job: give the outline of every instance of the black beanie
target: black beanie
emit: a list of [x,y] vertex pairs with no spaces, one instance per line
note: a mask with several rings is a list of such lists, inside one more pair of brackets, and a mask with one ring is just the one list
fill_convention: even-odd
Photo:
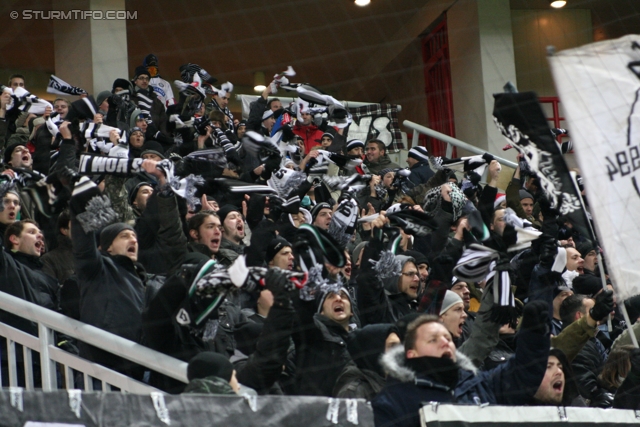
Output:
[[208,351],[206,352],[202,352],[195,356],[189,361],[187,369],[187,377],[189,381],[196,379],[201,379],[212,376],[218,377],[228,382],[231,381],[234,369],[230,361],[224,356],[218,353]]
[[134,76],[132,80],[136,80],[140,75],[146,75],[150,78],[151,77],[149,72],[146,67],[142,66],[138,66],[135,70]]
[[330,204],[326,202],[322,202],[317,204],[311,209],[312,223],[316,218],[322,209],[332,209]]
[[107,251],[118,234],[125,230],[130,230],[136,232],[131,225],[124,223],[120,222],[113,224],[109,225],[103,228],[100,234],[100,246],[103,251]]
[[158,142],[153,140],[148,140],[150,141],[145,141],[142,147],[142,151],[141,156],[142,156],[147,153],[150,153],[155,154],[162,158],[162,159],[166,159],[163,146]]
[[131,83],[127,80],[123,78],[117,78],[113,83],[112,88],[112,92],[115,93],[115,89],[119,87],[125,90],[131,90]]
[[217,212],[217,214],[219,218],[221,223],[224,223],[225,220],[227,215],[231,212],[238,212],[242,214],[242,210],[233,205],[227,204],[221,207]]
[[4,162],[6,166],[11,160],[11,157],[14,150],[19,146],[26,146],[26,143],[20,142],[15,142],[6,147],[5,151],[4,152]]
[[292,244],[282,237],[278,236],[270,241],[266,249],[266,257],[265,259],[268,264],[276,256],[279,251],[285,247],[292,247]]

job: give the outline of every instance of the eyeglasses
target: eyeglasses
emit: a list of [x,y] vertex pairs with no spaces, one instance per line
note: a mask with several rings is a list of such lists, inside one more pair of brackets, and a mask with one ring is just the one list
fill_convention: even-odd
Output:
[[137,80],[146,81],[150,81],[150,78],[149,77],[145,77],[141,76],[137,78]]
[[5,199],[3,201],[3,205],[5,206],[9,206],[12,204],[17,207],[21,205],[20,201],[19,200]]
[[412,277],[416,276],[419,277],[419,273],[415,271],[411,272],[406,272],[400,273],[403,275],[407,277]]

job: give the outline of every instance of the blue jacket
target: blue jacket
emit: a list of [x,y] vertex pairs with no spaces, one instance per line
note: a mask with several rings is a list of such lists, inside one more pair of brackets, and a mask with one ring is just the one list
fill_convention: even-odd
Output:
[[434,174],[429,165],[428,161],[424,161],[414,165],[414,166],[410,168],[411,173],[408,179],[416,185],[419,185],[427,182]]
[[405,352],[403,346],[398,346],[383,357],[382,363],[392,380],[372,401],[376,427],[416,427],[420,425],[419,411],[425,402],[435,401],[468,404],[526,405],[530,403],[544,377],[548,359],[550,344],[549,333],[542,334],[522,328],[518,335],[516,354],[505,363],[489,371],[478,371],[467,357],[460,352],[456,353],[456,364],[458,368],[458,376],[455,385],[444,383],[441,377],[419,375],[407,365],[413,363],[405,357]]

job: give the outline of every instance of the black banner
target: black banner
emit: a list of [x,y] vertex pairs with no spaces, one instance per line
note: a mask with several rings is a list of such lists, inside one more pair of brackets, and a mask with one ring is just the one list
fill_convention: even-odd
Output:
[[37,427],[51,427],[54,423],[86,427],[102,426],[106,427],[155,426],[161,427],[194,426],[202,427],[211,426],[257,427],[274,426],[309,427],[350,426],[373,427],[373,414],[371,408],[364,400],[293,396],[259,396],[251,398],[215,395],[167,395],[158,393],[154,396],[117,393],[82,393],[78,390],[60,391],[47,393],[32,391],[19,392],[4,390],[0,393],[0,427],[22,427],[26,425]]

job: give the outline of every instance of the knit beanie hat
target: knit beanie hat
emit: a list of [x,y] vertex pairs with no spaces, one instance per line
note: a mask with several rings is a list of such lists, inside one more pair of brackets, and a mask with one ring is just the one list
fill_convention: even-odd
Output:
[[98,107],[108,98],[112,95],[110,91],[103,91],[99,93],[96,98],[96,103]]
[[5,165],[9,163],[11,161],[11,157],[14,150],[19,146],[26,146],[26,143],[22,142],[15,142],[6,147],[5,151],[4,152],[4,161]]
[[224,223],[225,220],[227,215],[232,212],[238,212],[242,214],[242,210],[238,208],[235,206],[228,204],[226,204],[221,207],[217,212],[217,214],[219,218],[221,223]]
[[144,145],[142,146],[142,150],[141,157],[146,154],[148,153],[157,155],[163,159],[166,159],[165,155],[163,154],[164,150],[162,146],[159,142],[151,140],[149,141],[145,141]]
[[456,304],[463,302],[459,295],[453,291],[447,290],[444,296],[439,314],[440,316],[447,312],[451,308]]
[[131,91],[131,83],[127,80],[123,78],[118,78],[114,80],[112,87],[112,92],[114,93],[116,92],[116,88],[120,88],[124,90],[128,90]]
[[[316,304],[316,310],[319,315],[323,309],[323,305],[326,299],[331,293],[335,293],[335,290],[328,290],[321,293],[315,300]],[[343,296],[347,296],[346,297],[351,304],[351,300],[350,295],[346,288],[340,287],[338,292]]]
[[196,379],[200,379],[212,376],[216,376],[229,382],[231,379],[234,371],[233,366],[229,360],[224,356],[218,353],[208,351],[202,352],[195,356],[189,361],[187,369],[187,377],[189,381]]
[[322,202],[317,204],[311,209],[311,213],[312,219],[314,222],[316,218],[322,209],[331,209],[331,205],[326,202]]
[[123,231],[128,230],[135,231],[131,225],[121,222],[113,224],[104,227],[100,234],[100,245],[103,251],[107,250],[118,235]]
[[135,80],[142,75],[145,75],[149,77],[150,78],[151,77],[149,72],[145,66],[137,66],[135,70],[134,76],[132,80],[136,81]]
[[414,159],[422,162],[423,161],[427,161],[429,160],[429,156],[428,152],[426,148],[421,146],[417,146],[410,149],[408,153],[408,157],[410,157]]
[[349,151],[355,148],[359,147],[364,149],[365,145],[363,141],[357,139],[353,139],[349,141],[348,141],[346,146],[346,150]]
[[519,190],[519,194],[520,200],[522,200],[528,198],[534,200],[533,196],[530,193],[523,189],[521,189]]
[[266,262],[269,263],[277,254],[281,250],[285,247],[292,247],[292,244],[282,237],[278,236],[270,241],[266,249]]

